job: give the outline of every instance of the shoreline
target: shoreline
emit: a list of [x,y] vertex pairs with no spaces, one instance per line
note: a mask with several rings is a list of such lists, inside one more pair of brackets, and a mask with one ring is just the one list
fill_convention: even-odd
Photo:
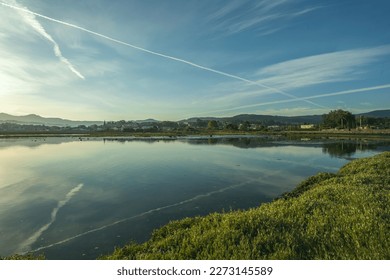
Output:
[[131,139],[138,138],[159,138],[163,139],[190,138],[202,137],[202,138],[225,137],[230,137],[234,138],[239,137],[271,137],[280,136],[290,138],[308,137],[317,138],[373,138],[390,139],[390,132],[389,128],[384,130],[334,130],[312,131],[270,131],[266,132],[262,131],[234,131],[212,130],[187,133],[183,132],[142,132],[138,133],[114,132],[101,132],[87,133],[83,132],[77,133],[49,133],[45,132],[39,133],[16,133],[12,132],[0,133],[0,139],[13,138],[27,138],[34,137],[38,138],[47,137],[65,137],[98,138],[104,138],[108,139],[113,138],[127,138]]

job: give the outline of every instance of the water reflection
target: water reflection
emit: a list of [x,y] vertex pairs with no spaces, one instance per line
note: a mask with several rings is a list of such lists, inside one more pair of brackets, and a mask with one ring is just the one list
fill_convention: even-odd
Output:
[[176,139],[152,138],[142,141],[138,139],[88,139],[66,138],[28,139],[30,138],[0,140],[0,255],[6,255],[31,249],[45,254],[50,259],[91,259],[131,240],[142,241],[147,239],[152,230],[172,220],[188,216],[202,215],[215,211],[250,208],[271,200],[277,196],[291,189],[304,178],[321,171],[333,172],[348,161],[339,154],[359,157],[371,155],[389,147],[386,143],[345,143],[313,141],[270,141],[266,138],[244,137],[225,138],[221,137],[198,137]]
[[332,157],[351,157],[357,152],[362,152],[374,150],[382,151],[389,150],[388,146],[386,142],[369,142],[362,140],[354,141],[350,141],[340,140],[342,141],[334,142],[326,143],[326,142],[322,144],[322,152],[328,154]]
[[128,142],[141,142],[146,144],[161,143],[183,142],[192,145],[227,145],[245,149],[251,148],[272,147],[286,145],[300,145],[322,147],[323,151],[331,156],[351,156],[358,151],[368,151],[372,150],[385,151],[389,149],[390,140],[350,139],[347,140],[343,139],[332,140],[326,139],[315,140],[317,139],[304,138],[299,140],[293,140],[280,136],[250,136],[252,135],[222,136],[196,136],[174,137],[170,136],[162,137],[108,137],[104,138],[82,137],[35,137],[31,138],[27,137],[0,139],[0,150],[12,146],[35,148],[44,145],[55,145],[77,141],[101,141],[109,143],[112,142],[124,144]]

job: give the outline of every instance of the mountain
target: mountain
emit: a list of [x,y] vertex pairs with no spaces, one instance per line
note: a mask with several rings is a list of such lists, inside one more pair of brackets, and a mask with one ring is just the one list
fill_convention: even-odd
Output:
[[[213,117],[195,117],[187,119],[182,121],[189,122],[206,121],[213,120],[225,122],[238,123],[247,121],[251,123],[262,123],[268,125],[273,124],[277,124],[290,125],[307,123],[312,124],[318,124],[322,122],[322,115],[316,115],[294,116],[289,117],[285,116],[267,115],[245,114],[242,114],[231,117],[219,117],[221,118]],[[376,110],[371,112],[356,114],[354,115],[358,116],[362,115],[363,116],[377,118],[390,118],[390,110]]]
[[[290,117],[284,116],[263,115],[249,114],[242,114],[230,117],[195,117],[179,121],[193,123],[200,121],[206,121],[213,120],[238,124],[247,121],[251,123],[261,123],[265,125],[290,125],[307,123],[310,124],[318,124],[322,122],[322,115],[317,115],[295,116]],[[4,113],[0,113],[0,123],[13,123],[20,124],[53,126],[66,127],[66,126],[75,127],[82,125],[88,126],[93,125],[103,125],[103,121],[76,121],[59,118],[46,118],[35,114],[31,114],[23,116],[15,116]],[[390,118],[390,110],[377,110],[369,112],[354,115],[359,116],[363,116],[377,118]],[[143,120],[137,120],[136,123],[156,123],[160,121],[153,119],[147,119]]]
[[317,124],[322,121],[322,115],[295,116],[293,117],[280,116],[266,115],[244,114],[240,114],[242,115],[238,115],[231,117],[223,117],[219,118],[213,117],[207,117],[191,118],[183,121],[190,122],[196,122],[199,120],[206,121],[211,120],[215,120],[224,122],[239,123],[247,121],[251,123],[275,124],[297,124],[308,123]]
[[75,127],[81,125],[89,126],[94,124],[98,125],[102,125],[104,123],[101,121],[74,121],[65,119],[57,118],[46,118],[35,114],[31,114],[23,116],[17,116],[11,115],[4,113],[0,113],[0,123],[14,123],[28,125],[36,125],[57,126],[64,127],[68,126]]
[[259,122],[268,123],[272,122],[276,123],[285,124],[295,124],[310,123],[317,124],[321,122],[322,120],[322,115],[317,115],[299,116],[289,117],[283,116],[261,115],[251,115],[245,114],[243,115],[238,115],[231,118],[230,118],[232,122],[237,121]]
[[356,115],[358,116],[362,115],[362,116],[378,118],[390,118],[390,110],[375,110],[370,112],[358,114]]
[[141,120],[137,120],[134,122],[139,123],[157,123],[161,121],[159,121],[154,119],[148,118],[150,119]]

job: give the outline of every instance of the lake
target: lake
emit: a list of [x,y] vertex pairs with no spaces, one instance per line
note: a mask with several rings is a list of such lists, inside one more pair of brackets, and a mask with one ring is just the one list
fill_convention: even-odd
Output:
[[8,138],[0,139],[0,255],[5,256],[16,253],[34,252],[43,254],[49,259],[93,259],[133,240],[139,242],[147,240],[153,230],[172,220],[215,212],[246,209],[271,201],[283,193],[291,190],[302,180],[319,172],[335,172],[350,160],[373,155],[390,149],[389,141],[345,140],[313,140],[305,139],[293,141],[260,137],[213,137],[162,138],[139,139],[131,138],[86,138],[68,137]]

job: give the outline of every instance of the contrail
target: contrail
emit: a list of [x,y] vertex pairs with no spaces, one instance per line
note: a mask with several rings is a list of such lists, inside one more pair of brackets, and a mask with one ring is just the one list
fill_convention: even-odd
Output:
[[269,105],[287,103],[292,102],[309,99],[313,99],[342,95],[371,91],[383,89],[390,88],[390,84],[384,84],[386,85],[381,85],[372,87],[356,89],[341,91],[332,93],[320,94],[307,97],[304,97],[293,99],[275,101],[265,102],[259,103],[246,105],[230,108],[212,111],[206,112],[201,113],[203,114],[213,113],[220,112],[224,112],[237,110],[262,106]]
[[249,180],[242,183],[236,184],[214,191],[204,194],[198,195],[192,198],[179,202],[169,205],[157,208],[155,208],[137,215],[122,219],[114,222],[110,224],[106,225],[87,231],[65,239],[58,242],[54,243],[31,250],[25,253],[31,253],[36,252],[56,246],[73,240],[86,235],[99,231],[103,230],[121,223],[129,221],[133,219],[137,218],[156,212],[185,204],[202,198],[208,197],[215,194],[224,192],[228,190],[240,187],[255,181],[257,180]]
[[[13,0],[7,0],[17,6],[8,5],[10,4],[0,3],[5,6],[11,7],[18,10],[19,13],[22,17],[24,21],[28,24],[43,37],[47,40],[53,44],[53,49],[55,56],[59,58],[60,61],[67,65],[68,68],[81,79],[85,79],[85,77],[78,71],[75,68],[62,54],[58,44],[57,43],[51,36],[52,35],[48,34],[41,24],[35,18],[36,14],[30,11],[26,8],[25,7],[21,8],[17,2]],[[26,13],[21,13],[21,11],[25,12]]]
[[76,193],[80,191],[83,186],[83,184],[79,184],[78,186],[69,191],[64,199],[58,202],[57,206],[52,210],[51,214],[51,218],[49,222],[43,226],[32,235],[25,241],[21,244],[19,248],[17,253],[23,254],[27,253],[31,249],[31,245],[35,243],[42,234],[44,232],[56,221],[57,214],[59,210],[67,204]]
[[323,108],[328,108],[321,105],[313,102],[304,98],[299,98],[293,95],[279,89],[265,85],[266,84],[261,83],[238,76],[197,64],[190,61],[168,55],[150,50],[131,44],[113,38],[73,24],[59,20],[37,13],[31,11],[27,9],[4,3],[5,2],[0,2],[4,6],[21,11],[31,14],[35,16],[43,18],[47,20],[71,27],[105,39],[123,45],[157,56],[172,60],[189,65],[196,68],[215,73],[220,75],[238,80],[254,85],[271,90],[293,99],[303,101],[315,106]]

